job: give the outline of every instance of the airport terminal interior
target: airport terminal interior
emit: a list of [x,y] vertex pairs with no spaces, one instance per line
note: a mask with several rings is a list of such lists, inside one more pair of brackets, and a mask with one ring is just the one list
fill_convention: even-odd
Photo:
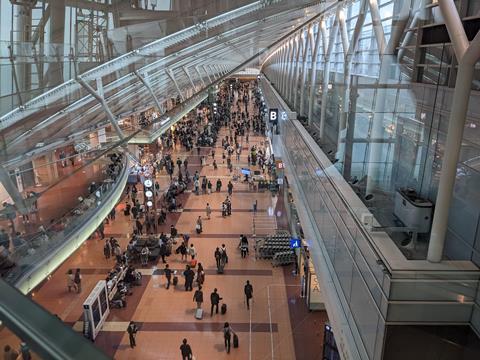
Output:
[[114,359],[369,360],[480,360],[480,0],[0,0],[0,348],[4,359]]

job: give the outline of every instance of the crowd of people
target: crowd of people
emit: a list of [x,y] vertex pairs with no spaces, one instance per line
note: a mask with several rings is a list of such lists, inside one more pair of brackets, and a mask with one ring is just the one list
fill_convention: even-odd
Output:
[[[249,114],[249,101],[255,101],[249,86],[241,83],[232,88],[223,88],[217,96],[215,113],[207,106],[200,107],[196,113],[185,118],[161,136],[156,153],[142,153],[142,164],[135,169],[135,177],[125,189],[123,213],[132,223],[132,237],[124,249],[115,237],[106,237],[102,223],[97,232],[99,237],[104,240],[103,254],[106,260],[114,259],[114,267],[106,277],[108,289],[115,289],[116,293],[111,302],[111,307],[120,308],[127,306],[127,298],[133,287],[141,284],[141,269],[162,261],[164,265],[160,272],[165,278],[164,286],[168,291],[172,286],[179,288],[179,276],[184,275],[184,291],[192,291],[196,310],[203,310],[206,273],[188,233],[179,234],[173,223],[168,234],[160,231],[158,227],[166,222],[168,214],[182,207],[179,196],[189,188],[198,196],[211,194],[215,184],[215,192],[221,192],[223,185],[221,178],[216,180],[200,175],[198,170],[190,174],[189,160],[192,156],[174,156],[176,150],[182,148],[200,158],[200,164],[205,165],[207,157],[211,157],[214,170],[218,169],[215,151],[219,130],[224,125],[229,134],[221,139],[222,151],[222,163],[232,174],[234,161],[239,161],[246,142],[249,166],[257,164],[262,169],[269,169],[276,159],[265,150],[265,144],[248,146],[250,135],[264,133],[265,127],[258,104],[254,106],[256,114]],[[214,288],[210,295],[210,316],[227,313],[227,307],[219,293],[219,289]],[[222,274],[229,260],[226,246],[224,242],[213,251],[218,274]],[[222,217],[232,216],[232,199],[235,176],[226,185],[227,195],[221,206]],[[67,291],[81,292],[81,279],[80,269],[67,271]],[[230,324],[225,322],[223,332],[226,352],[230,352],[232,338],[234,347],[238,346],[238,338]],[[197,234],[203,233],[203,221],[211,220],[212,208],[208,202],[205,208],[205,217],[200,216],[194,221]],[[147,206],[140,193],[148,191],[144,182],[149,178],[153,185],[148,188],[153,190],[155,204]],[[248,236],[241,234],[238,246],[242,259],[249,255]],[[136,334],[140,329],[134,322],[130,322],[127,331],[132,349],[136,346]],[[247,310],[253,297],[253,286],[247,279],[243,289]],[[185,338],[180,347],[183,359],[192,359],[193,351]],[[108,170],[113,179],[118,173],[118,161],[122,159],[114,156]],[[156,177],[163,174],[170,176],[170,183],[165,189],[161,189]],[[180,271],[171,268],[172,261],[184,263],[184,270]],[[116,219],[115,208],[105,221],[112,221]],[[93,183],[90,193],[94,193],[98,190]],[[206,153],[200,149],[210,148]]]

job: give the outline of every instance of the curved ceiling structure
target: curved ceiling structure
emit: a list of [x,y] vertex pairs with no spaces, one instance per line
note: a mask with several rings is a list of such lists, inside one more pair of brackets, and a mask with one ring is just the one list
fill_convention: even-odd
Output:
[[256,1],[164,37],[85,72],[77,77],[62,84],[6,114],[0,118],[0,131],[2,142],[1,160],[4,167],[10,169],[47,151],[81,139],[90,133],[110,125],[117,130],[120,139],[124,139],[117,124],[120,115],[153,105],[160,109],[161,114],[165,111],[165,102],[172,97],[178,97],[182,103],[191,97],[207,89],[211,84],[257,60],[260,55],[288,35],[330,8],[336,1],[281,0]]

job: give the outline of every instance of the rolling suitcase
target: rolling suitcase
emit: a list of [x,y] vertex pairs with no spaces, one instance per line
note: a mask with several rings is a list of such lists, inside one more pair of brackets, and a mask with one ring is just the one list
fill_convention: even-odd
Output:
[[178,278],[179,277],[175,276],[174,275],[173,280],[172,282],[173,286],[177,286],[178,282]]
[[195,268],[197,264],[197,260],[196,259],[192,259],[190,262],[190,266],[191,268]]
[[195,313],[195,317],[197,320],[201,320],[203,317],[203,309],[199,308],[200,309],[196,309]]
[[237,334],[234,334],[233,339],[233,346],[234,348],[238,348],[239,346],[239,340]]
[[226,314],[227,309],[227,305],[226,304],[222,304],[221,309],[221,313],[222,315]]

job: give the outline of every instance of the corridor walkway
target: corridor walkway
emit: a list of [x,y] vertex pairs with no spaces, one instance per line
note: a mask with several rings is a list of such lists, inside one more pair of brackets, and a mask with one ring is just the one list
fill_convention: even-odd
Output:
[[[215,151],[218,169],[214,170],[209,148],[202,148],[199,156],[196,150],[188,152],[178,147],[172,154],[173,159],[188,157],[190,174],[198,170],[201,176],[207,176],[214,184],[219,177],[223,183],[222,191],[210,194],[196,195],[189,190],[177,198],[182,205],[182,211],[168,214],[166,223],[157,230],[169,233],[171,223],[175,226],[180,234],[191,234],[190,243],[195,245],[198,260],[204,267],[206,274],[204,286],[203,320],[195,320],[194,313],[196,305],[192,298],[194,292],[185,292],[183,277],[179,275],[179,285],[166,290],[165,286],[166,280],[162,273],[164,266],[160,258],[158,263],[149,263],[147,267],[138,269],[143,274],[142,285],[133,288],[133,294],[127,297],[127,307],[122,309],[112,309],[106,324],[94,343],[114,359],[180,359],[180,346],[183,338],[187,338],[197,359],[321,359],[322,328],[326,318],[325,313],[308,314],[301,300],[299,281],[291,275],[291,268],[273,267],[269,261],[255,259],[252,234],[254,200],[258,201],[258,216],[279,216],[278,221],[268,222],[282,226],[286,224],[282,197],[273,197],[269,191],[261,192],[249,190],[246,183],[235,181],[232,200],[232,216],[222,218],[221,205],[227,194],[226,186],[231,176],[222,159],[220,147]],[[103,255],[104,240],[94,237],[89,240],[75,253],[46,281],[32,295],[33,299],[78,331],[82,331],[82,303],[98,281],[104,279],[116,261],[112,258],[107,260]],[[105,237],[112,236],[119,240],[121,246],[124,250],[131,236],[133,221],[123,214],[124,201],[117,206],[116,219],[105,226]],[[233,329],[238,334],[240,346],[227,354],[224,347],[222,328],[225,321],[229,321]],[[66,292],[66,274],[68,270],[80,268],[83,276],[81,294]],[[210,317],[210,294],[216,287],[228,309],[226,315],[216,314]],[[216,273],[214,249],[222,244],[226,245],[229,261],[222,276]],[[239,161],[232,159],[235,168],[247,167],[248,146],[261,145],[266,138],[250,135],[249,144],[243,143],[243,150]],[[130,349],[126,328],[132,319],[139,327],[136,348]],[[243,291],[246,279],[252,283],[254,290],[254,300],[250,312],[246,308]],[[240,234],[247,234],[250,246],[250,255],[242,260],[238,247]],[[186,264],[174,252],[167,260],[171,268],[182,274]],[[169,185],[169,177],[163,172],[157,175],[162,191]],[[203,232],[199,236],[195,232],[195,222],[199,215],[203,220]],[[205,210],[208,201],[213,211],[211,219],[207,220]],[[224,128],[219,132],[217,147],[221,146],[221,140],[228,132]],[[294,344],[294,339],[298,341],[311,340],[313,335],[314,344]],[[205,167],[200,165],[201,155],[209,155]],[[291,321],[292,314],[300,317]],[[303,331],[309,334],[302,340]]]

